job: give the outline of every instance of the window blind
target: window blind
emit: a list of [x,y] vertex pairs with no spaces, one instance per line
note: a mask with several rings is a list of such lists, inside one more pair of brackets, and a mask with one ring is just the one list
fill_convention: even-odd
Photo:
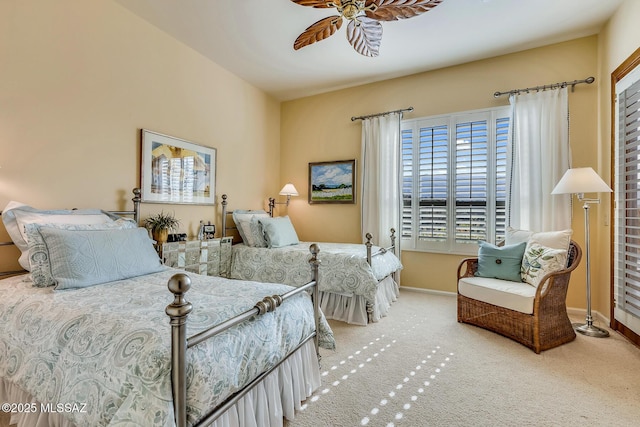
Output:
[[616,270],[614,274],[618,290],[616,300],[618,308],[640,319],[640,140],[640,79],[636,81],[618,93],[618,135],[616,161],[616,247],[615,260]]

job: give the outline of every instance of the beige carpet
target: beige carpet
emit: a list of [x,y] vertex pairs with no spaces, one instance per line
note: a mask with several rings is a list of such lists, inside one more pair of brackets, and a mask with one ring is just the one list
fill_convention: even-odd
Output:
[[[456,323],[456,297],[402,291],[400,298],[392,307],[389,316],[367,327],[350,326],[340,322],[331,322],[338,344],[337,352],[322,351],[323,385],[306,403],[305,408],[288,427],[358,426],[501,426],[640,426],[640,350],[614,332],[610,338],[602,339],[579,336],[573,342],[539,355],[515,342],[473,326]],[[0,427],[6,426],[6,417],[0,416]]]
[[573,342],[538,355],[518,343],[473,326],[456,323],[456,297],[402,291],[400,299],[392,306],[389,316],[368,327],[355,327],[331,321],[338,345],[336,353],[322,351],[323,386],[306,403],[305,408],[287,427],[355,426],[640,426],[640,350],[616,333],[605,339],[591,338],[579,335]]

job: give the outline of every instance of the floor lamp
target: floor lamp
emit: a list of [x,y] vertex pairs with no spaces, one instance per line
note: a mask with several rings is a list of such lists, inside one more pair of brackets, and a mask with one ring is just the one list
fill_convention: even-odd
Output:
[[574,324],[574,329],[581,334],[593,337],[606,337],[610,335],[607,330],[594,326],[591,311],[591,282],[590,259],[589,208],[589,204],[599,204],[600,198],[585,198],[583,193],[589,193],[612,192],[610,188],[590,166],[584,168],[574,168],[567,170],[554,189],[551,194],[576,194],[579,201],[583,202],[585,221],[586,285],[587,297],[587,303],[586,324]]

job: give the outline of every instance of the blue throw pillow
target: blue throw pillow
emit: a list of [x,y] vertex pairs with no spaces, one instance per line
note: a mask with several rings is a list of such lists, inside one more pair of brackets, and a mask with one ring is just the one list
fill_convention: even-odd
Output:
[[81,288],[157,272],[165,269],[153,247],[153,241],[149,238],[147,229],[142,228],[107,230],[74,231],[45,227],[41,227],[40,232],[49,252],[51,269],[51,275],[55,282],[57,290],[75,288]]
[[267,218],[258,218],[262,228],[268,248],[276,248],[298,244],[299,242],[297,234],[288,216],[283,217]]
[[522,261],[526,247],[526,242],[517,243],[517,244],[499,247],[489,243],[483,241],[479,242],[478,263],[478,269],[475,276],[483,277],[494,278],[510,281],[521,282],[521,269]]

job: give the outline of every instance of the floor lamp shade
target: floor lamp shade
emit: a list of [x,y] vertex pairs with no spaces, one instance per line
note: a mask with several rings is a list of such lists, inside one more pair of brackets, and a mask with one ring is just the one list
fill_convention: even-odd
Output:
[[581,194],[588,193],[609,192],[613,191],[611,189],[591,167],[586,167],[582,168],[573,168],[566,171],[566,172],[554,188],[551,194]]
[[583,168],[574,168],[567,171],[556,185],[551,194],[577,194],[578,199],[584,203],[583,207],[585,215],[585,237],[586,271],[587,311],[585,324],[574,324],[574,329],[581,334],[594,337],[606,337],[610,335],[607,330],[594,326],[591,310],[591,284],[590,261],[589,207],[590,204],[601,202],[598,198],[592,199],[584,198],[584,193],[589,193],[612,192],[610,188],[590,166]]

